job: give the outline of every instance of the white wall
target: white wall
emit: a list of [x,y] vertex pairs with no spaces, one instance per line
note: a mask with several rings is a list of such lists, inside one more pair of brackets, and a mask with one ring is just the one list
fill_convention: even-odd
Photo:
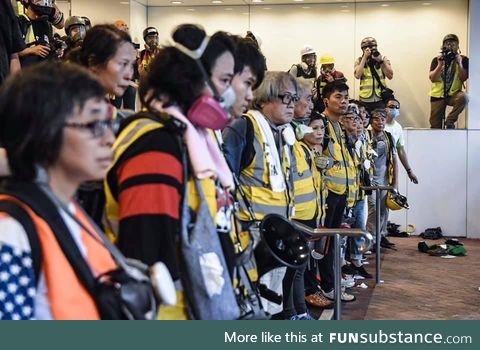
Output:
[[143,31],[147,26],[147,7],[144,5],[134,0],[130,0],[130,34],[134,42],[140,44],[143,50],[143,42],[144,44],[143,35]]
[[86,16],[90,19],[93,25],[98,24],[112,23],[118,19],[124,20],[128,25],[130,20],[130,4],[123,5],[117,0],[101,0],[97,1],[87,0],[71,0],[71,7],[72,15]]
[[469,30],[470,44],[469,50],[470,56],[470,67],[469,72],[470,76],[469,81],[469,96],[470,100],[469,105],[470,111],[475,111],[475,113],[469,113],[469,122],[468,127],[472,129],[480,129],[480,38],[480,0],[470,0],[470,11],[469,22],[470,26]]
[[247,6],[198,6],[194,7],[148,7],[148,25],[156,27],[159,31],[159,38],[161,43],[171,42],[171,34],[173,29],[180,24],[187,23],[193,23],[202,25],[209,34],[219,30],[227,31],[233,34],[245,35],[249,27],[249,11]]
[[[382,7],[380,2],[364,3],[304,4],[294,5],[257,5],[248,7],[238,6],[170,7],[148,7],[148,23],[159,28],[162,41],[169,37],[172,29],[180,23],[190,22],[202,24],[210,33],[217,30],[225,30],[235,34],[244,34],[248,28],[261,36],[263,42],[262,50],[267,58],[267,62],[269,70],[288,70],[292,64],[300,62],[299,52],[302,46],[307,43],[312,45],[318,50],[319,54],[330,53],[336,57],[338,69],[344,72],[349,81],[352,96],[358,96],[358,83],[353,76],[353,67],[355,59],[360,55],[360,40],[366,36],[375,36],[379,44],[379,50],[390,58],[394,71],[394,79],[389,83],[402,103],[402,115],[399,120],[404,126],[419,127],[429,127],[428,119],[430,108],[429,98],[430,82],[428,76],[431,61],[439,52],[442,39],[447,33],[456,33],[460,39],[460,46],[463,52],[467,53],[468,9],[468,0],[430,0],[431,6],[424,6],[422,1],[388,2],[389,7]],[[463,114],[460,118],[460,127],[464,126],[465,120]]]

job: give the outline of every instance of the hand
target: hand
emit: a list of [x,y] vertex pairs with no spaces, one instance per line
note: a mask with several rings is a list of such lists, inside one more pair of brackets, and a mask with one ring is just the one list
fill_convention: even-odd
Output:
[[36,45],[28,49],[31,55],[39,56],[43,58],[47,57],[49,55],[50,51],[50,47],[45,45],[39,44],[41,45]]
[[368,58],[371,56],[372,52],[370,48],[366,48],[364,51],[363,57]]
[[326,73],[325,77],[326,81],[330,82],[334,81],[334,78],[331,73]]
[[412,172],[411,170],[407,173],[410,180],[412,182],[415,184],[418,184],[418,180],[416,176],[413,172],[413,170]]
[[439,66],[443,67],[445,65],[445,61],[442,54],[441,54],[437,56],[437,61]]
[[459,54],[456,55],[456,60],[459,66],[462,67],[463,65],[462,58],[463,57]]
[[374,57],[372,55],[372,58],[376,61],[380,63],[383,63],[384,59],[384,56],[382,56],[379,54],[378,56]]

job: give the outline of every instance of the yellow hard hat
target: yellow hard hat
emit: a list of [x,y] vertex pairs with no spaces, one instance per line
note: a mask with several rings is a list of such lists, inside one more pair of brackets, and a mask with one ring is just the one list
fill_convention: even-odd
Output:
[[320,58],[320,64],[322,65],[333,64],[335,63],[335,59],[332,55],[326,54]]
[[400,194],[395,191],[389,191],[386,198],[386,206],[390,209],[392,210],[409,209],[409,206],[406,197]]

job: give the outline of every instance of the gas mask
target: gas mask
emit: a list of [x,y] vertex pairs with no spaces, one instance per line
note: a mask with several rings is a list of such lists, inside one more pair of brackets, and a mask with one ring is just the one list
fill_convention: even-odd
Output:
[[56,10],[54,6],[54,0],[30,0],[28,4],[28,8],[29,7],[39,16],[46,19],[51,20],[53,19],[55,14]]
[[199,68],[203,76],[206,83],[213,93],[213,96],[205,95],[200,96],[193,104],[187,113],[187,117],[194,125],[214,130],[218,130],[222,129],[228,124],[230,117],[228,111],[235,102],[236,98],[233,88],[230,85],[221,96],[214,85],[200,60],[209,42],[209,37],[207,36],[196,50],[191,50],[179,43],[175,43],[175,47],[180,51],[194,60]]

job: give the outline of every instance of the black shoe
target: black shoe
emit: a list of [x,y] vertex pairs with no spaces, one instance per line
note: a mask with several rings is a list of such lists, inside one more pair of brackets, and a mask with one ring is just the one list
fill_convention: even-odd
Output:
[[390,246],[395,246],[395,243],[390,242],[386,237],[382,236],[381,239],[381,246],[387,245]]
[[454,123],[447,123],[446,125],[446,129],[454,129],[456,128]]
[[343,266],[342,267],[342,273],[346,275],[354,275],[358,272],[357,271],[353,266],[354,265],[345,265]]
[[356,271],[357,274],[367,279],[371,279],[373,276],[365,270],[364,266],[362,265],[358,267],[353,265],[352,266]]

